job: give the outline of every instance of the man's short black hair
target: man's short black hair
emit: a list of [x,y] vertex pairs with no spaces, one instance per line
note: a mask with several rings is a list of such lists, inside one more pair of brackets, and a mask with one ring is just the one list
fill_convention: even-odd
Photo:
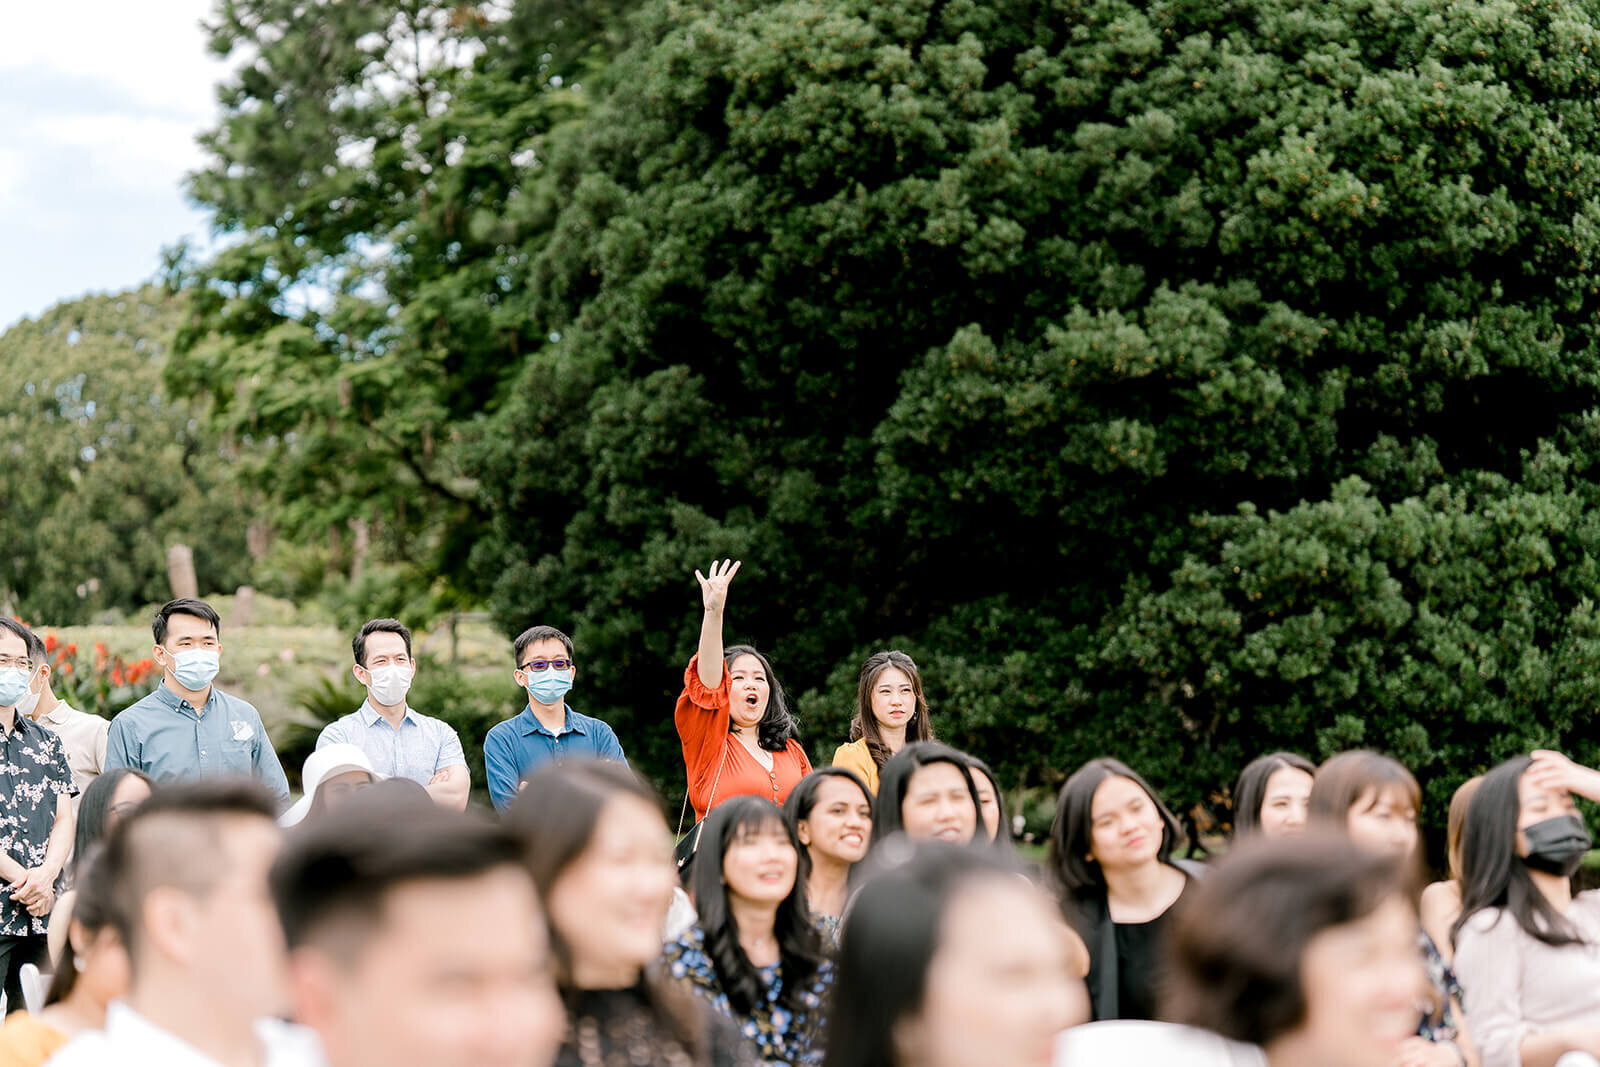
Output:
[[270,885],[289,949],[312,943],[351,964],[382,920],[384,895],[409,883],[438,880],[464,881],[507,866],[523,871],[521,839],[500,824],[474,815],[434,807],[399,819],[384,805],[371,803],[362,795],[317,822],[295,832],[271,871]]
[[570,638],[563,632],[551,626],[537,625],[524,631],[514,640],[514,661],[520,669],[525,650],[533,643],[551,639],[558,639],[563,645],[569,659],[574,657],[574,647]]
[[31,629],[8,616],[0,616],[0,629],[9,632],[20,639],[24,644],[28,658],[35,661],[41,661],[44,656],[44,646]]
[[399,634],[403,639],[407,657],[412,657],[412,635],[408,628],[395,618],[381,618],[371,620],[364,624],[351,642],[355,664],[366,667],[366,640],[371,634],[383,632]]
[[136,967],[139,956],[143,902],[153,890],[173,886],[195,895],[207,894],[224,877],[226,860],[219,823],[229,817],[262,817],[275,825],[278,808],[277,798],[260,783],[247,778],[201,780],[162,786],[108,832],[93,861],[94,878],[85,882],[84,892],[95,892],[95,913],[106,915],[121,937]]
[[168,629],[169,620],[174,615],[184,615],[200,619],[211,624],[220,640],[220,616],[209,604],[197,599],[184,597],[171,600],[159,609],[152,622],[152,630],[156,644],[160,645],[164,644]]

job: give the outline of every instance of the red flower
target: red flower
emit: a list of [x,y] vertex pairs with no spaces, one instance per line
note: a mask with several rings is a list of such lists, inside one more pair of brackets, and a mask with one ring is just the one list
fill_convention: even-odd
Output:
[[58,672],[64,676],[70,676],[73,672],[74,667],[72,661],[66,661],[61,664]]
[[77,652],[77,645],[74,643],[70,643],[66,645],[66,651],[69,656],[76,656]]
[[54,652],[59,645],[58,638],[53,634],[47,634],[44,641],[46,652]]
[[112,686],[119,687],[124,684],[123,672],[120,665],[112,670],[110,678]]

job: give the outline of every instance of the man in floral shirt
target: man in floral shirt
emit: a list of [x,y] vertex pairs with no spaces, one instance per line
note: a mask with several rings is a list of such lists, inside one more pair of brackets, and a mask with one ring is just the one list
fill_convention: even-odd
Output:
[[29,629],[9,618],[0,616],[0,881],[0,963],[8,1012],[24,1009],[19,972],[24,964],[45,961],[47,921],[54,904],[60,875],[70,852],[74,832],[71,801],[76,792],[61,740],[55,733],[16,711],[43,664],[32,660],[29,649],[36,643]]

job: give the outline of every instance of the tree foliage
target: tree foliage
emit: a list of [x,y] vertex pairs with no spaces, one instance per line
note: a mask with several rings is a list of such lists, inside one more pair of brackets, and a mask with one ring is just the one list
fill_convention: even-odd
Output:
[[124,611],[170,598],[165,550],[176,542],[193,549],[196,574],[205,590],[229,590],[249,579],[246,531],[252,515],[250,495],[235,482],[231,469],[239,454],[205,423],[203,407],[172,396],[161,379],[186,302],[152,286],[137,292],[91,297],[55,306],[36,319],[26,319],[0,336],[0,393],[8,398],[0,413],[0,445],[6,460],[0,467],[0,541],[8,547],[0,571],[0,598],[10,611],[59,625],[88,621],[98,610]]
[[[606,715],[664,783],[679,778],[667,710],[697,625],[689,569],[721,554],[746,560],[729,612],[737,633],[766,647],[799,703],[813,758],[827,759],[852,709],[854,670],[868,649],[899,643],[923,663],[940,733],[989,757],[1012,783],[1055,784],[1083,758],[1116,751],[1186,805],[1206,799],[1257,752],[1284,745],[1320,756],[1357,742],[1400,753],[1441,798],[1473,767],[1544,742],[1593,758],[1586,723],[1600,701],[1595,612],[1600,135],[1597,14],[1576,2],[1342,0],[1326,3],[959,0],[648,0],[608,45],[604,79],[573,119],[494,32],[437,113],[402,96],[346,91],[367,77],[355,52],[290,139],[258,163],[231,147],[237,125],[268,121],[241,104],[212,142],[217,167],[276,199],[258,214],[219,210],[248,240],[200,277],[215,297],[184,361],[227,413],[279,442],[273,488],[286,499],[380,502],[391,489],[453,488],[413,514],[465,588],[488,597],[509,633],[536,619],[573,628],[586,667],[584,711]],[[331,309],[297,313],[283,303],[313,254],[346,275]],[[370,164],[341,166],[336,148],[364,129],[380,131]],[[347,96],[378,112],[337,128],[326,116]],[[307,55],[299,23],[261,51]],[[287,0],[230,6],[285,22]],[[229,206],[243,195],[199,179],[201,198]],[[253,98],[289,100],[275,73]],[[506,25],[551,9],[529,2]]]

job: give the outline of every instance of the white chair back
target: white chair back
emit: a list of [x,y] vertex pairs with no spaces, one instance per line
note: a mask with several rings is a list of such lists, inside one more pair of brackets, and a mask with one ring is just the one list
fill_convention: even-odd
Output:
[[42,974],[37,966],[31,962],[22,965],[19,972],[19,980],[23,994],[26,1010],[31,1014],[37,1014],[44,1009],[48,993],[49,981],[48,976]]
[[1058,1038],[1054,1062],[1057,1067],[1084,1067],[1088,1065],[1114,1064],[1118,1067],[1170,1067],[1179,1063],[1185,1067],[1265,1067],[1265,1059],[1258,1048],[1229,1041],[1211,1032],[1169,1023],[1127,1020],[1110,1020],[1082,1025],[1067,1030]]

